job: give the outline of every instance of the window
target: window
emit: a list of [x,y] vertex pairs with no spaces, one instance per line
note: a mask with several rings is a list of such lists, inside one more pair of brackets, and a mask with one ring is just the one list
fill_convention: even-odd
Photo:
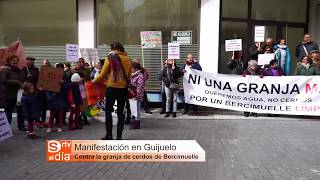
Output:
[[[198,0],[192,0],[124,0],[97,0],[97,42],[100,56],[105,56],[109,44],[115,41],[121,42],[132,59],[137,58],[142,58],[142,54],[140,38],[140,31],[162,31],[162,39],[163,49],[162,57],[164,61],[167,57],[167,43],[171,41],[171,31],[192,31],[192,44],[188,45],[181,45],[180,49],[181,53],[181,59],[176,62],[181,65],[188,53],[192,53],[197,58],[198,45],[198,24],[199,20]],[[143,55],[144,65],[149,71],[151,75],[147,85],[147,90],[160,90],[160,82],[158,79],[158,75],[161,68],[161,53],[160,49],[144,49]]]
[[67,43],[77,43],[77,23],[76,0],[27,0],[0,0],[0,46],[10,45],[18,36],[22,41],[24,46],[63,46]]
[[221,1],[222,5],[222,17],[235,18],[241,18],[245,19],[248,18],[248,0],[223,0]]

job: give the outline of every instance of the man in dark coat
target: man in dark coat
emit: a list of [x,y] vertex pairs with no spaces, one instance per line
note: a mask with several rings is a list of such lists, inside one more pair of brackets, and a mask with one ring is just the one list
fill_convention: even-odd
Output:
[[26,60],[26,64],[27,66],[22,69],[23,74],[25,79],[26,79],[26,81],[33,84],[35,88],[36,86],[37,88],[37,84],[39,75],[39,70],[36,66],[35,68],[34,62],[36,59],[32,57],[27,57]]
[[319,50],[318,44],[316,44],[316,43],[312,41],[311,36],[309,34],[305,34],[304,37],[303,42],[298,45],[296,49],[296,53],[295,54],[298,60],[300,60],[304,57],[308,55],[311,51],[315,50]]

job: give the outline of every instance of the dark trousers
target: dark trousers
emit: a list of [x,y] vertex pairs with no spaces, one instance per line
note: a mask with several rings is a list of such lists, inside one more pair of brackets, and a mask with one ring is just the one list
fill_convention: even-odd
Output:
[[113,88],[109,87],[106,91],[106,100],[107,98],[106,105],[106,112],[105,110],[106,116],[106,123],[105,121],[106,129],[106,136],[112,137],[112,133],[113,121],[112,117],[113,107],[115,103],[116,100],[117,102],[117,114],[118,118],[117,129],[117,137],[121,137],[122,136],[122,132],[124,128],[124,121],[125,117],[124,113],[124,109],[127,98],[127,92],[128,92],[126,88]]
[[[64,112],[66,110],[62,109],[53,109],[55,110],[50,110],[49,124],[48,126],[49,128],[53,128],[55,124],[58,128],[62,128],[63,124],[63,120]],[[56,121],[56,123],[54,123],[54,118]]]
[[69,123],[69,129],[77,128],[80,127],[80,115],[81,111],[80,110],[80,106],[74,106],[76,107],[72,107],[70,108]]
[[28,123],[28,128],[27,128],[29,132],[30,133],[34,133],[34,127],[33,129],[34,124],[34,121],[39,118],[29,116],[29,117],[26,118],[26,119]]
[[17,106],[16,104],[16,100],[7,100],[7,105],[5,109],[5,112],[9,123],[11,124],[12,120],[12,115],[16,107],[17,113],[17,117],[18,127],[19,129],[24,128],[24,124],[25,118],[22,111],[22,107],[21,106]]
[[131,111],[130,106],[129,99],[126,100],[126,105],[125,105],[127,112],[127,118],[126,116],[127,120],[129,120],[131,119]]
[[41,122],[45,122],[46,120],[47,104],[46,91],[38,91],[38,100],[40,107],[41,118]]

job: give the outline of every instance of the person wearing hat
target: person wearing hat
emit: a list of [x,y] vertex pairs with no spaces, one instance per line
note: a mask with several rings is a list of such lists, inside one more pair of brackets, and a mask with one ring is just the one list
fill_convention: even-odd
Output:
[[39,74],[39,69],[36,67],[35,67],[34,63],[36,59],[32,57],[27,57],[26,60],[26,67],[23,68],[22,71],[24,75],[25,81],[29,83],[31,83],[35,86],[33,87],[37,87],[37,85]]
[[83,80],[78,73],[74,73],[71,77],[71,80],[70,87],[68,90],[68,102],[70,107],[69,124],[69,130],[82,129],[81,125],[80,124],[80,112],[81,114],[80,108],[83,103],[83,102],[80,89],[79,87],[79,83]]

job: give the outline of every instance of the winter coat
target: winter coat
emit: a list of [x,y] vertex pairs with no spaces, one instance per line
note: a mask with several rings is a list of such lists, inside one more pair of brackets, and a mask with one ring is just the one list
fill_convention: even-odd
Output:
[[[26,81],[33,84],[35,88],[36,87],[37,87],[38,80],[39,74],[39,69],[33,65],[29,67],[24,67],[22,70],[24,77]],[[28,77],[28,74],[31,74],[31,77]]]
[[244,71],[246,69],[246,65],[242,62],[244,61],[235,60],[231,59],[230,60],[227,64],[227,66],[230,70],[231,68],[231,73],[237,75],[241,75]]
[[175,69],[171,69],[173,68],[168,66],[164,68],[161,73],[161,78],[164,83],[164,85],[168,88],[170,88],[170,84],[173,83],[179,84],[179,79],[183,74],[180,68],[176,66]]
[[68,106],[67,97],[68,87],[66,83],[61,83],[61,87],[60,92],[47,92],[48,108],[50,110],[66,109]]
[[254,60],[258,61],[258,54],[260,54],[259,50],[258,52],[258,48],[254,43],[249,49],[249,56],[250,60]]
[[23,94],[21,101],[23,115],[24,113],[25,117],[27,117],[31,118],[40,117],[40,108],[38,99],[36,94],[29,95],[27,94]]
[[17,99],[17,93],[20,88],[25,80],[22,71],[18,67],[10,66],[11,65],[2,66],[0,71],[6,91],[4,97],[5,95],[6,100],[11,100],[13,101]]
[[83,103],[83,102],[79,86],[79,84],[75,83],[71,83],[69,88],[68,91],[68,101],[69,105],[81,106]]
[[263,71],[263,75],[266,76],[282,76],[283,74],[283,73],[280,67],[271,67],[269,68],[268,68]]
[[141,71],[136,71],[136,72],[132,74],[129,87],[133,89],[135,89],[136,93],[136,97],[135,98],[139,101],[143,101],[144,92],[145,82],[145,78]]
[[78,68],[78,71],[77,71],[79,74],[84,80],[85,81],[90,81],[91,79],[91,75],[90,77],[91,73],[91,70],[88,68]]
[[298,64],[298,66],[297,66],[295,74],[297,75],[306,76],[310,76],[317,75],[317,70],[316,66],[315,66],[312,64],[310,64],[310,67],[308,69],[304,66],[302,64]]
[[[196,69],[197,70],[202,71],[202,68],[199,63],[196,62],[192,64],[191,67],[192,69]],[[186,64],[184,64],[181,69],[185,69],[186,68]]]
[[[315,42],[311,42],[307,44],[301,43],[296,47],[296,50],[295,55],[298,59],[299,62],[303,57],[307,56],[312,50],[319,50],[318,44],[315,43]],[[303,47],[304,45],[306,49],[308,53],[308,54],[306,54],[305,49]]]
[[[291,63],[292,65],[291,60],[292,62],[291,58],[291,54],[290,50],[287,45],[285,48],[286,54],[284,65],[284,66],[285,67],[281,68],[284,74],[285,75],[290,75],[291,71]],[[282,57],[281,56],[281,49],[280,51],[281,47],[279,45],[275,45],[274,48],[276,51],[276,58],[278,61],[278,66],[279,64],[280,68],[283,62],[281,61]]]

